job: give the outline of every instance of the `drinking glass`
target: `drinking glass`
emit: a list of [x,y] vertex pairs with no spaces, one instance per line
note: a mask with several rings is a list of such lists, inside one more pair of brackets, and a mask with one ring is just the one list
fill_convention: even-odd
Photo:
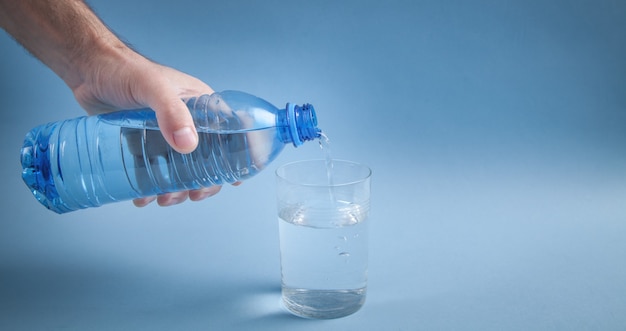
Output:
[[277,203],[280,238],[281,270],[282,274],[282,299],[285,306],[291,313],[303,317],[325,319],[342,317],[358,311],[365,301],[367,280],[368,230],[370,203],[370,183],[371,171],[367,166],[354,162],[339,160],[308,160],[286,164],[277,169]]

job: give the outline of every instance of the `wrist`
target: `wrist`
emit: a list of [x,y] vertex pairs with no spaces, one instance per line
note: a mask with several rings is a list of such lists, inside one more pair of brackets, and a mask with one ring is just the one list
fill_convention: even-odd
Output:
[[58,71],[53,68],[69,87],[73,90],[85,82],[103,62],[117,62],[132,55],[134,52],[103,24],[97,16],[83,2],[81,7],[76,8],[80,18],[73,26],[74,29],[81,29],[69,35],[65,42],[64,47],[65,54],[61,55],[64,62]]
[[83,1],[77,0],[0,0],[0,26],[10,34],[32,54],[49,67],[73,89],[82,84],[94,61],[99,61],[103,58],[112,57],[128,56],[134,53],[109,30]]
[[101,68],[111,68],[105,64],[114,63],[120,63],[129,59],[137,54],[111,33],[108,30],[102,34],[94,34],[89,36],[87,40],[83,40],[80,47],[73,49],[66,57],[67,60],[63,67],[57,73],[73,91],[83,84],[87,83],[97,72]]

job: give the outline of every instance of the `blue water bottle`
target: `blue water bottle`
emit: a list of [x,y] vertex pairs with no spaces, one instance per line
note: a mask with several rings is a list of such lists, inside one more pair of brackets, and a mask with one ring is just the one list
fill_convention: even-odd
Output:
[[225,91],[190,99],[187,103],[199,134],[199,145],[193,153],[181,154],[172,149],[161,135],[154,112],[149,109],[117,112],[84,117],[46,124],[35,128],[27,134],[21,151],[22,175],[24,181],[39,202],[54,212],[64,213],[114,202],[246,180],[265,168],[289,144],[296,146],[320,136],[314,107],[308,104],[299,107],[288,102],[285,109],[278,109],[267,101],[246,93],[237,91]]

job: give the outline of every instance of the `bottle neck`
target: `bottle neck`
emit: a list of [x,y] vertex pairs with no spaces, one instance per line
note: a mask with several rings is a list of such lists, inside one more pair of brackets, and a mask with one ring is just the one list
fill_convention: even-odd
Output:
[[305,104],[300,106],[288,103],[283,111],[280,111],[279,124],[281,128],[281,140],[285,143],[291,142],[296,147],[300,146],[306,141],[312,140],[320,137],[321,131],[317,126],[317,117],[313,106],[309,104]]

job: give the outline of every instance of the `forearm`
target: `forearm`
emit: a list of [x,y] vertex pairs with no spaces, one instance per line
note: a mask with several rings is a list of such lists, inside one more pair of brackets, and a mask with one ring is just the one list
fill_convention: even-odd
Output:
[[31,53],[38,58],[64,80],[69,87],[73,89],[80,85],[83,79],[83,74],[90,62],[99,57],[105,55],[121,54],[130,51],[100,20],[82,0],[0,0],[0,26],[10,34]]

